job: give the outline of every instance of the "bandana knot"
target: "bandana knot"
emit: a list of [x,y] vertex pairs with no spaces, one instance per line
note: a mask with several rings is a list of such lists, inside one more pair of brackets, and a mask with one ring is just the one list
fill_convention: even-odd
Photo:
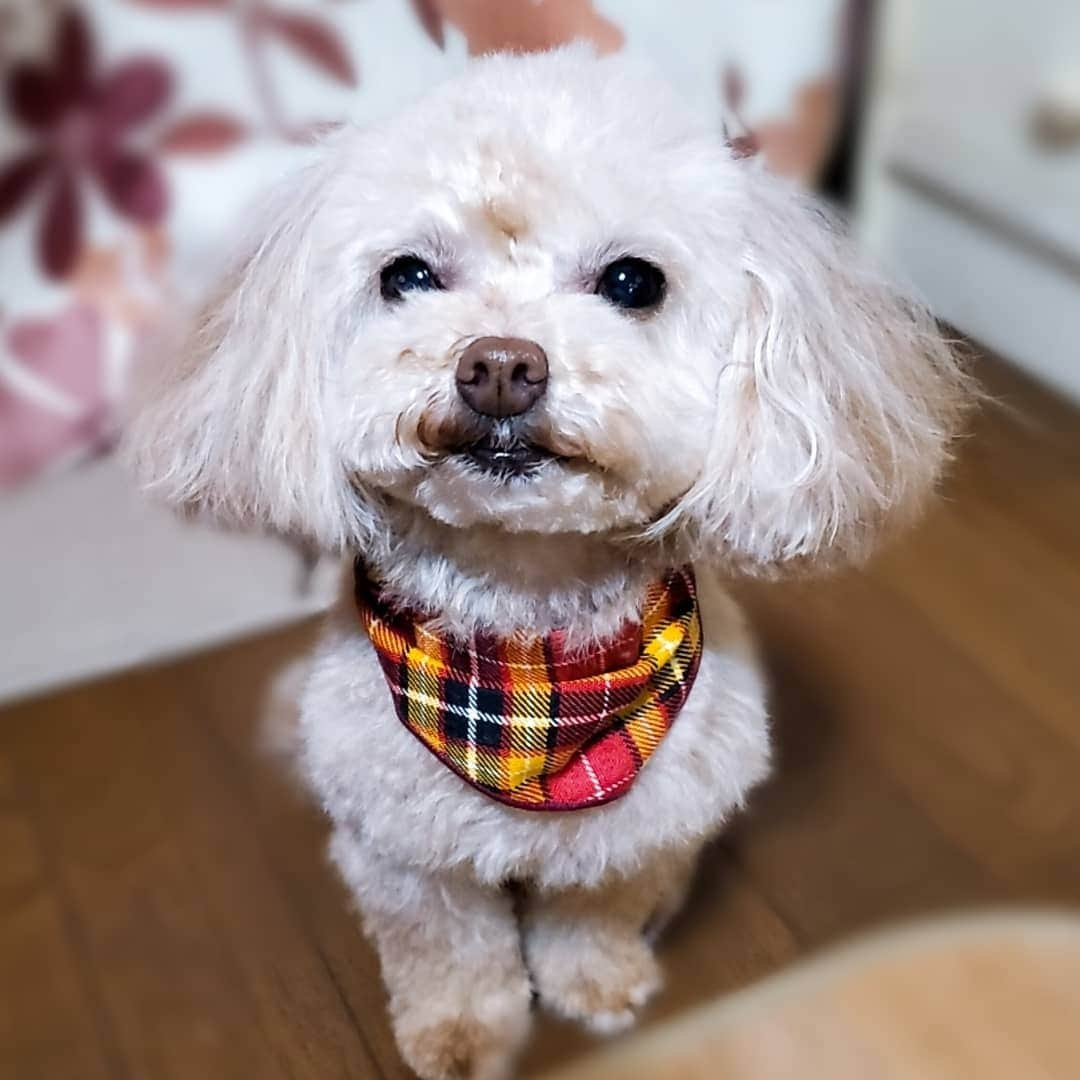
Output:
[[375,648],[400,721],[447,767],[486,794],[513,807],[535,810],[573,810],[599,805],[624,795],[674,722],[694,683],[703,649],[694,574],[689,566],[673,570],[648,588],[639,621],[626,623],[613,638],[581,648],[568,647],[562,630],[541,636],[477,634],[463,642],[429,630],[422,619],[388,605],[358,559],[355,570],[356,600],[359,617]]

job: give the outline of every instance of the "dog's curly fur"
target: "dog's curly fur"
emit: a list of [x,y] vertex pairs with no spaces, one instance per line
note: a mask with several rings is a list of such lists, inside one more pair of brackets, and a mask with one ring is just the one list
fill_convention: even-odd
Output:
[[[487,57],[432,97],[373,129],[341,131],[288,191],[182,339],[132,429],[131,445],[144,478],[171,500],[308,539],[332,551],[361,552],[394,595],[433,614],[447,633],[567,630],[579,641],[605,637],[635,612],[649,580],[678,560],[696,561],[706,642],[696,687],[669,735],[624,798],[590,811],[540,814],[508,808],[464,784],[402,727],[347,595],[330,620],[302,700],[303,770],[334,823],[331,849],[380,954],[397,1036],[405,1058],[423,1078],[503,1076],[529,1026],[530,999],[602,1030],[626,1024],[660,981],[646,929],[673,912],[683,894],[697,853],[768,771],[765,693],[747,631],[720,575],[822,565],[862,555],[883,526],[910,518],[936,482],[966,399],[965,379],[925,311],[899,297],[867,268],[827,212],[784,182],[735,157],[635,63],[570,49],[536,57]],[[464,345],[485,334],[534,339],[548,353],[551,381],[542,405],[520,422],[530,440],[560,455],[529,476],[509,479],[474,471],[457,451],[474,423],[455,396],[454,367]],[[621,255],[645,257],[666,272],[668,289],[656,312],[631,315],[594,294],[600,269]],[[389,304],[380,297],[380,268],[406,252],[425,258],[446,287]],[[521,884],[517,905],[503,886]]]

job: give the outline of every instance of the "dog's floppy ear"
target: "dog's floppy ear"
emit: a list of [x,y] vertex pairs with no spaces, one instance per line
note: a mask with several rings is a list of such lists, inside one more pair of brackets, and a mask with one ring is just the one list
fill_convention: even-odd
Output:
[[922,308],[898,295],[871,270],[838,225],[817,203],[780,179],[746,165],[742,291],[723,342],[714,432],[701,477],[672,513],[692,533],[699,555],[719,557],[753,570],[862,557],[884,524],[909,519],[935,485],[971,395],[968,381],[930,316]]
[[341,327],[336,326],[343,276],[333,265],[336,247],[320,235],[319,211],[331,173],[321,162],[287,183],[260,216],[250,242],[191,317],[177,323],[142,360],[126,441],[129,456],[145,486],[174,504],[203,509],[232,524],[255,524],[288,534],[303,535],[331,548],[342,545],[350,533],[350,516],[361,512],[333,455],[324,389]]

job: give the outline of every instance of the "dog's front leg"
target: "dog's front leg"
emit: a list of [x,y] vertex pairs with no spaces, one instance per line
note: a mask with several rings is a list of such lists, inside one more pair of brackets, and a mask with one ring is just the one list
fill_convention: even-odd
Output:
[[523,926],[526,961],[541,1002],[553,1012],[604,1033],[630,1026],[637,1011],[660,986],[661,974],[651,946],[656,934],[682,903],[698,853],[696,848],[657,854],[634,875],[609,879],[596,888],[576,888],[530,896],[523,914]]
[[531,989],[521,953],[519,931],[510,897],[498,888],[485,887],[463,875],[437,875],[393,862],[375,851],[362,839],[339,827],[331,842],[330,853],[358,902],[365,929],[376,945],[390,998],[390,1011],[398,1044],[405,1061],[424,1080],[497,1080],[508,1075],[529,1027]]

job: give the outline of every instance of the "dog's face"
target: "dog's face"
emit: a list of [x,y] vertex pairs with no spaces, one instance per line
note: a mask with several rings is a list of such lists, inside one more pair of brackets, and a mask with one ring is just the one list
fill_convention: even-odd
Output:
[[360,544],[387,499],[407,504],[452,527],[493,526],[510,531],[684,535],[700,548],[761,565],[858,547],[891,510],[908,508],[933,484],[955,421],[961,380],[928,320],[865,273],[819,211],[690,124],[665,90],[628,64],[572,50],[538,57],[490,59],[396,121],[366,132],[341,134],[283,200],[252,254],[227,277],[184,346],[177,371],[146,413],[135,437],[150,475],[179,500],[196,500],[334,545]]
[[[517,531],[601,531],[646,525],[693,485],[709,445],[720,356],[712,345],[726,315],[721,297],[739,291],[738,221],[706,221],[692,207],[697,178],[683,148],[659,146],[634,134],[633,126],[590,135],[591,118],[555,98],[540,115],[489,125],[481,109],[467,126],[435,118],[417,130],[384,133],[388,170],[371,178],[361,139],[355,148],[358,176],[334,182],[354,245],[341,261],[352,268],[354,294],[341,300],[355,310],[355,328],[334,363],[333,432],[343,469],[364,488],[385,491],[456,527],[490,524]],[[354,184],[369,184],[372,195],[352,211]]]

